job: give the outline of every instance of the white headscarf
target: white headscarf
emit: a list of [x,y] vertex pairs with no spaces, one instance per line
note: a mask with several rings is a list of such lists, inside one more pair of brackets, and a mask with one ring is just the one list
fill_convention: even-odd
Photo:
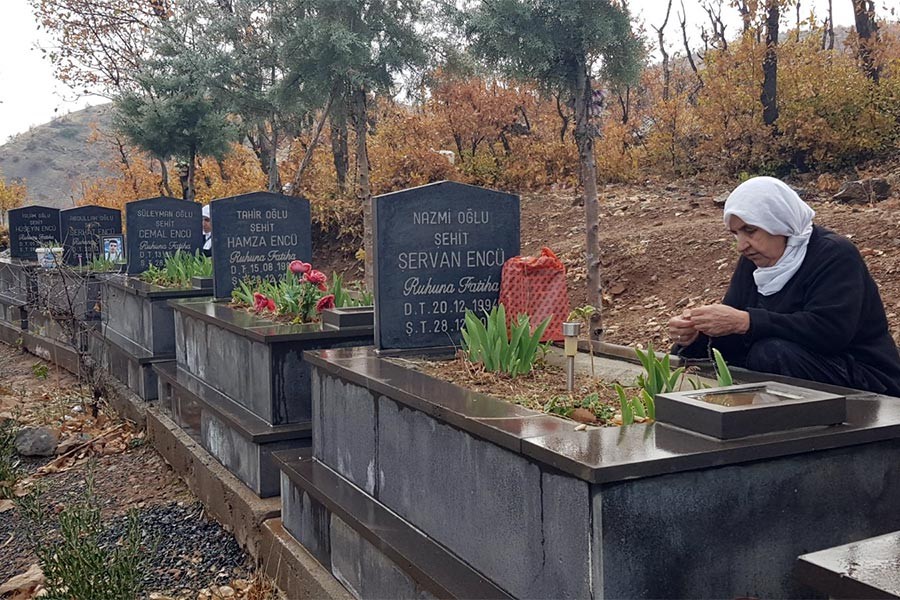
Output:
[[771,234],[787,236],[787,244],[783,255],[772,267],[758,267],[753,274],[758,292],[766,297],[779,292],[800,268],[805,257],[808,243],[812,233],[812,222],[815,212],[787,185],[778,179],[770,177],[755,177],[744,182],[735,189],[726,200],[723,219],[727,228],[730,216],[736,216],[749,225],[760,228]]

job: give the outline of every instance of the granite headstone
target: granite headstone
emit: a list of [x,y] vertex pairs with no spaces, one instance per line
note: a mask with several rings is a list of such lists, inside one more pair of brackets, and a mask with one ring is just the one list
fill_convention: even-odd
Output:
[[520,253],[520,216],[518,196],[454,182],[441,182],[375,197],[373,201],[375,240],[375,344],[381,350],[459,346],[465,310],[471,310],[482,316],[498,303],[503,262]]
[[60,220],[59,209],[35,205],[9,210],[10,257],[24,259],[36,259],[36,248],[42,245],[51,245],[60,241],[59,225]]
[[122,235],[122,219],[120,210],[92,205],[68,209],[60,211],[60,233],[63,245],[63,259],[66,264],[77,266],[86,266],[93,260],[103,256],[102,239],[105,236]]
[[193,254],[203,246],[201,204],[168,197],[156,197],[127,203],[125,209],[127,231],[128,235],[126,243],[127,274],[136,274],[144,272],[151,266],[162,266],[167,256],[173,255],[179,250]]
[[256,278],[274,280],[280,279],[286,273],[289,263],[294,260],[311,261],[311,227],[309,202],[305,199],[267,192],[257,192],[213,201],[211,205],[213,278],[214,294],[216,298],[230,298],[233,289],[245,278]]

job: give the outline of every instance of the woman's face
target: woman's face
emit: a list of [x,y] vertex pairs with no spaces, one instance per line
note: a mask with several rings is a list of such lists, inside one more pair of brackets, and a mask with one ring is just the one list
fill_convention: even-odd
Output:
[[774,266],[785,252],[787,237],[779,235],[773,235],[758,227],[747,224],[737,216],[732,215],[729,219],[729,229],[735,237],[738,252],[747,258],[755,265],[760,268]]

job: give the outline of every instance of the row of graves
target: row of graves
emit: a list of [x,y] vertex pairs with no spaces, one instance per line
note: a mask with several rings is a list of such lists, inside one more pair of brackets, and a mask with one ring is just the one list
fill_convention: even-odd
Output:
[[[163,411],[260,498],[279,496],[283,529],[357,598],[809,597],[835,591],[817,554],[799,556],[900,529],[900,405],[892,398],[733,369],[740,391],[781,393],[774,402],[726,406],[699,400],[697,393],[658,397],[656,421],[618,427],[585,427],[437,379],[405,364],[404,357],[451,358],[459,346],[466,309],[481,314],[498,304],[503,262],[520,254],[519,197],[448,181],[374,197],[375,306],[330,313],[318,323],[292,323],[234,306],[228,299],[246,277],[290,278],[292,261],[311,262],[309,202],[266,192],[212,201],[213,242],[212,281],[177,289],[155,287],[134,276],[177,248],[194,249],[199,245],[199,206],[165,197],[127,204],[128,272],[100,277],[99,325],[93,337],[106,341],[97,359],[145,401]],[[25,267],[24,284],[4,274],[2,329],[30,328],[33,275],[48,272],[18,256],[3,265]],[[634,369],[616,348],[604,357],[609,372]]]

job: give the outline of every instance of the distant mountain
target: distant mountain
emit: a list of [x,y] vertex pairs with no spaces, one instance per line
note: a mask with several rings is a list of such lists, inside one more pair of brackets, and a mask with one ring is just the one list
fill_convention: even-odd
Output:
[[24,180],[27,186],[28,194],[27,204],[39,204],[60,208],[72,207],[77,196],[74,192],[80,179],[110,174],[101,168],[101,163],[115,159],[109,146],[101,142],[88,142],[96,127],[105,132],[111,129],[112,104],[103,104],[58,117],[43,125],[33,127],[28,131],[15,136],[0,147],[0,172],[6,180]]

